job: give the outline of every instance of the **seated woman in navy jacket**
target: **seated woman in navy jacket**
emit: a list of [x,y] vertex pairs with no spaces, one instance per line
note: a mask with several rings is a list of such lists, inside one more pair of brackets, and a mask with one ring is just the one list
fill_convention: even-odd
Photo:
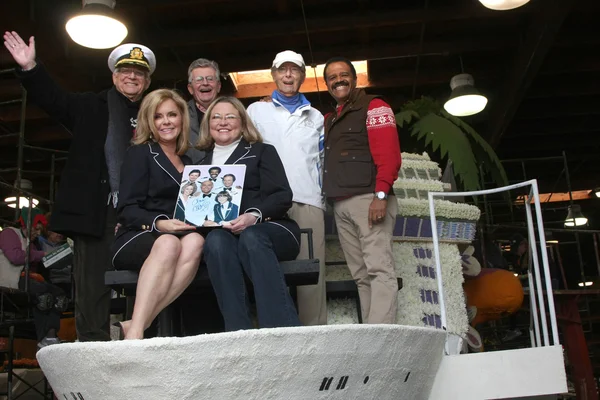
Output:
[[274,147],[263,143],[259,133],[250,120],[243,106],[236,98],[222,97],[215,100],[209,107],[201,124],[198,147],[206,151],[206,155],[199,163],[208,165],[231,164],[246,164],[246,173],[239,217],[220,228],[215,228],[207,235],[204,250],[204,257],[225,323],[225,328],[229,331],[253,328],[248,308],[245,286],[244,273],[248,276],[254,287],[259,327],[280,327],[301,325],[278,261],[294,260],[299,253],[300,233],[298,225],[286,215],[292,204],[292,193],[281,161]]
[[188,147],[189,119],[187,104],[176,92],[166,89],[159,89],[147,95],[140,106],[134,146],[129,148],[122,167],[118,208],[118,228],[112,248],[112,262],[116,269],[140,270],[132,319],[121,323],[121,333],[128,339],[140,339],[155,317],[187,288],[196,274],[204,242],[202,236],[193,231],[195,227],[170,217],[174,212],[179,193],[184,165],[192,163],[184,154]]

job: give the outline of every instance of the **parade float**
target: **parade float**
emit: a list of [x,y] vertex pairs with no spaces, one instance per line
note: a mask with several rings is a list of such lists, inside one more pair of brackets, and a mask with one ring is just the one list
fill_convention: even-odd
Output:
[[[356,299],[332,299],[328,301],[328,326],[299,327],[251,330],[178,338],[173,337],[128,341],[75,343],[45,347],[38,352],[37,358],[58,398],[94,400],[99,399],[225,399],[229,400],[274,399],[357,399],[424,400],[508,398],[561,393],[567,391],[562,349],[558,341],[555,317],[551,314],[552,330],[535,320],[536,329],[544,332],[546,340],[551,333],[552,340],[537,341],[531,349],[471,354],[460,354],[469,326],[463,287],[463,265],[470,255],[468,244],[474,239],[476,222],[480,215],[478,207],[431,196],[434,191],[441,198],[449,187],[440,181],[441,171],[428,155],[403,154],[403,165],[394,188],[399,208],[394,234],[393,247],[397,274],[403,281],[398,296],[398,325],[360,325]],[[331,234],[327,239],[328,280],[351,280],[337,238]]]

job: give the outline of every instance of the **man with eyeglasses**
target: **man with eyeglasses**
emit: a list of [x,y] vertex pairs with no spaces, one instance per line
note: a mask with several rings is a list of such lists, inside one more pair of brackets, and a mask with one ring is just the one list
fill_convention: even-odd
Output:
[[28,100],[36,104],[66,127],[72,134],[68,158],[62,174],[50,222],[51,230],[71,237],[74,241],[74,276],[76,291],[75,311],[77,334],[80,341],[110,341],[109,320],[111,290],[104,285],[104,272],[112,268],[109,248],[114,236],[121,164],[137,125],[137,115],[142,96],[151,83],[150,76],[156,68],[155,55],[148,47],[137,44],[123,44],[112,51],[108,59],[108,66],[112,73],[113,88],[99,93],[70,93],[59,87],[50,76],[44,66],[36,62],[35,40],[32,36],[27,44],[16,32],[5,32],[3,37],[5,46],[19,66],[16,72],[28,94]]
[[[320,260],[320,271],[318,284],[297,287],[297,302],[300,321],[305,325],[323,325],[327,323],[325,274],[324,202],[321,194],[323,126],[324,119],[321,113],[315,109],[299,90],[305,79],[305,62],[301,54],[288,50],[277,54],[272,64],[271,74],[276,86],[272,94],[272,102],[255,102],[248,107],[248,114],[262,135],[265,142],[275,147],[282,161],[293,195],[293,206],[287,213],[302,228],[312,228],[315,256]],[[298,258],[308,258],[308,244],[303,240]]]
[[[199,128],[207,108],[218,95],[221,89],[219,65],[214,61],[202,58],[199,58],[191,63],[188,69],[188,83],[187,87],[189,92],[193,97],[188,103],[188,108],[190,116],[190,134],[189,138],[191,146],[195,146],[198,140]],[[204,157],[204,153],[192,147],[187,154],[194,162]]]

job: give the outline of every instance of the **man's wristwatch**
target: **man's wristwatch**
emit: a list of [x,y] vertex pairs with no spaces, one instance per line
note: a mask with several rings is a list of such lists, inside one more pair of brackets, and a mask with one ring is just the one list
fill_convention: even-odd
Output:
[[386,193],[382,191],[378,191],[380,192],[375,192],[375,197],[379,199],[380,200],[386,200],[388,196],[387,193]]

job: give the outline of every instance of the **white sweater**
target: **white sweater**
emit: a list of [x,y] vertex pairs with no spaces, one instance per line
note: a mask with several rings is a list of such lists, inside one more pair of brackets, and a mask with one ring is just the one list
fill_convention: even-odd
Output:
[[275,147],[281,159],[291,188],[293,192],[293,201],[325,209],[324,199],[321,194],[323,145],[324,137],[324,119],[321,113],[309,105],[301,107],[292,114],[284,107],[277,105],[273,102],[255,102],[248,107],[248,113],[251,119],[263,137],[265,143],[271,144]]

